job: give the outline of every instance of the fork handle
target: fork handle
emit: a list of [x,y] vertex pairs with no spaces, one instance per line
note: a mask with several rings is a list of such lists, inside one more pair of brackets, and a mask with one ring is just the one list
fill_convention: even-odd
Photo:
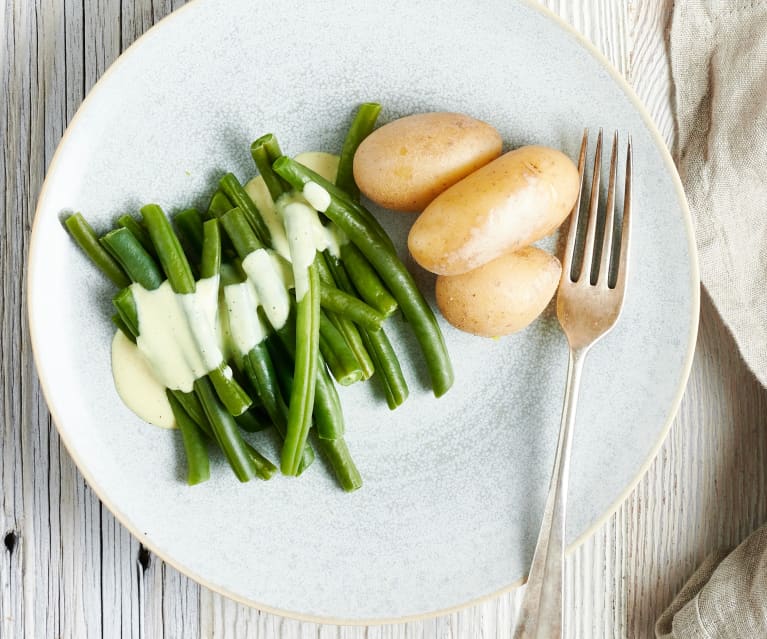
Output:
[[568,371],[562,418],[555,461],[539,535],[520,612],[515,639],[556,639],[562,637],[563,627],[563,592],[566,500],[568,489],[569,466],[573,431],[583,363],[588,347],[577,349],[570,347]]

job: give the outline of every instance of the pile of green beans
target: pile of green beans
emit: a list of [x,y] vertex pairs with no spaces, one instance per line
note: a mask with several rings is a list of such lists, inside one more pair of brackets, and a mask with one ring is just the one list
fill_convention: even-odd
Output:
[[[339,253],[317,252],[307,271],[308,291],[299,299],[292,299],[287,323],[272,327],[261,308],[253,319],[266,329],[266,338],[247,353],[223,363],[195,381],[192,392],[167,389],[167,396],[185,448],[189,485],[206,481],[210,475],[210,447],[219,447],[239,481],[272,478],[278,467],[256,450],[247,438],[250,433],[273,427],[282,442],[279,467],[283,475],[300,476],[314,461],[317,448],[345,491],[354,491],[363,483],[344,438],[345,426],[336,382],[344,386],[373,378],[380,381],[390,410],[407,400],[408,386],[384,324],[399,307],[424,353],[436,397],[446,393],[453,381],[453,371],[437,321],[378,221],[360,202],[351,164],[360,142],[373,130],[381,105],[366,102],[358,109],[342,148],[336,182],[331,183],[283,154],[275,136],[267,133],[251,144],[250,154],[278,210],[287,197],[296,197],[311,180],[329,192],[331,204],[320,216],[324,225],[335,225],[346,239]],[[247,191],[231,172],[221,177],[206,212],[185,208],[170,220],[157,204],[142,206],[140,219],[128,214],[117,218],[117,227],[100,237],[79,212],[64,220],[65,228],[90,259],[119,290],[114,297],[114,325],[135,343],[141,329],[132,287],[154,290],[167,281],[175,294],[194,294],[197,280],[218,276],[222,285],[245,279],[241,264],[254,250],[273,250],[271,231]]]

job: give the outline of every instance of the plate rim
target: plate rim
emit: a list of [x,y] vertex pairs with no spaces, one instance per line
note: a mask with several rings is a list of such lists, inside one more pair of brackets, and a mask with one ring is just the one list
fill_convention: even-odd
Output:
[[[267,613],[303,622],[344,626],[374,626],[427,620],[457,612],[492,600],[514,590],[526,582],[524,577],[502,588],[450,607],[397,617],[349,618],[319,616],[274,607],[247,599],[214,584],[158,549],[153,542],[130,523],[124,513],[102,494],[102,490],[91,473],[84,470],[80,459],[71,446],[65,429],[61,427],[58,415],[48,400],[48,381],[39,373],[40,369],[32,297],[32,282],[39,263],[37,233],[40,210],[46,199],[50,176],[55,172],[64,142],[101,84],[125,59],[131,50],[142,45],[142,41],[153,32],[189,8],[197,5],[202,0],[189,0],[186,4],[172,12],[150,27],[114,60],[89,90],[58,142],[39,192],[30,234],[25,292],[30,343],[42,395],[62,443],[90,488],[121,524],[143,545],[165,563],[202,586],[233,601]],[[637,473],[599,518],[567,547],[565,552],[568,557],[610,519],[643,479],[667,438],[680,406],[691,372],[698,335],[701,296],[699,262],[692,216],[682,182],[670,151],[647,107],[627,80],[592,42],[561,17],[537,0],[516,0],[517,3],[537,12],[571,37],[604,68],[628,98],[646,126],[676,189],[687,237],[691,271],[691,308],[687,351],[677,389],[659,436]]]

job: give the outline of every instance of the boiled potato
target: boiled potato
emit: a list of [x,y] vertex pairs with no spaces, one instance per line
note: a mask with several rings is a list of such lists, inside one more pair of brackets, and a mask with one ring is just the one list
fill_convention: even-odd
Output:
[[374,131],[361,143],[354,157],[353,170],[355,180],[363,194],[383,207],[400,211],[420,212],[440,193],[474,171],[500,155],[502,143],[500,135],[492,126],[462,114],[437,112],[411,115],[391,122]]
[[408,240],[409,249],[415,260],[426,269],[437,274],[453,275],[467,272],[500,256],[526,246],[551,233],[562,223],[573,207],[578,194],[579,176],[577,168],[569,158],[559,151],[541,146],[527,146],[507,153],[468,176],[438,196],[423,212],[411,229]]
[[526,247],[515,253],[506,254],[464,274],[450,276],[438,275],[436,286],[436,298],[438,307],[447,321],[461,330],[481,336],[492,337],[506,335],[523,329],[539,316],[546,307],[557,289],[561,274],[561,267],[557,258],[536,247]]

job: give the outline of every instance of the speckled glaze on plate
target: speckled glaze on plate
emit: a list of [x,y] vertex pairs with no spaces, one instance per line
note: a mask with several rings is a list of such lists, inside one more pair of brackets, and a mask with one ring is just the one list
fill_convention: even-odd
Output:
[[[641,476],[663,439],[680,400],[691,362],[698,317],[698,275],[689,215],[677,175],[661,139],[629,88],[592,48],[556,19],[525,2],[359,2],[350,7],[336,2],[197,0],[161,23],[131,47],[97,84],[72,122],[53,160],[39,201],[29,260],[29,312],[32,339],[42,386],[64,443],[92,488],[121,521],[152,551],[201,583],[245,603],[293,617],[347,623],[400,620],[451,610],[514,586],[524,577],[532,554],[554,453],[566,372],[566,343],[551,315],[517,336],[496,340],[475,339],[443,325],[456,370],[456,386],[445,398],[434,400],[425,383],[425,370],[405,327],[392,326],[412,390],[407,404],[391,414],[369,385],[340,390],[348,424],[347,440],[365,479],[364,489],[348,496],[339,490],[320,461],[299,480],[282,478],[240,485],[220,457],[214,460],[211,482],[190,489],[184,484],[182,454],[177,434],[144,424],[123,407],[113,387],[110,370],[110,288],[69,240],[58,221],[63,210],[80,210],[102,230],[119,215],[152,200],[171,210],[204,203],[217,177],[230,169],[243,179],[253,174],[248,143],[266,131],[277,133],[287,153],[313,149],[337,151],[355,104],[372,99],[384,104],[382,121],[421,110],[463,111],[497,126],[508,146],[536,143],[554,145],[575,157],[584,126],[619,130],[633,135],[635,160],[635,243],[626,306],[618,327],[594,349],[586,365],[573,453],[568,539],[575,543],[607,517]],[[377,212],[404,252],[409,216]],[[426,291],[434,281],[405,258]]]

